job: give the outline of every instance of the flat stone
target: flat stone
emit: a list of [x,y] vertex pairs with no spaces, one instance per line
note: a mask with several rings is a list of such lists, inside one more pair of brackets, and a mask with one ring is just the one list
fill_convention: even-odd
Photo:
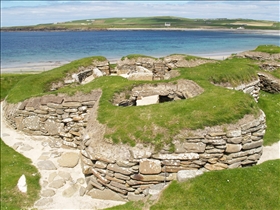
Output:
[[77,153],[71,152],[66,152],[68,153],[64,153],[58,160],[59,165],[62,167],[72,168],[76,166],[78,163],[79,159],[79,155]]
[[263,145],[263,140],[258,140],[260,141],[255,141],[251,143],[247,143],[243,145],[242,149],[247,150],[255,148],[260,147]]
[[40,128],[40,118],[37,116],[31,116],[29,117],[28,117],[24,119],[23,118],[23,123],[26,128],[30,130],[39,130]]
[[41,170],[55,170],[57,169],[53,162],[49,160],[43,160],[45,161],[40,161],[37,163],[37,167]]
[[68,108],[72,107],[70,108],[75,107],[80,107],[82,104],[79,102],[65,102],[61,104],[64,106],[62,107],[70,107]]
[[51,197],[55,195],[55,191],[51,189],[45,189],[47,190],[43,190],[41,194],[41,196],[46,197]]
[[139,170],[141,174],[159,174],[161,171],[161,162],[158,160],[154,160],[148,159],[146,160],[142,160],[140,161],[140,165]]
[[222,170],[228,168],[228,165],[222,163],[218,163],[212,164],[207,163],[204,167],[207,169],[212,171],[213,170]]
[[241,151],[242,147],[240,144],[226,144],[226,152],[229,153],[233,153]]
[[35,148],[32,147],[32,146],[25,144],[20,148],[20,150],[25,151],[29,151]]
[[57,189],[63,187],[65,184],[65,180],[61,179],[57,179],[59,180],[56,180],[49,184],[49,187]]
[[180,170],[182,171],[178,171],[177,176],[177,180],[180,182],[182,182],[195,177],[203,174],[204,173],[200,170]]
[[68,197],[68,198],[73,196],[78,190],[79,189],[79,185],[77,184],[75,184],[71,186],[63,191],[62,194],[64,197]]
[[143,194],[136,195],[136,194],[132,192],[128,192],[128,196],[127,194],[128,198],[128,200],[131,201],[136,201],[143,200],[145,197],[145,195]]
[[108,169],[122,174],[129,175],[133,172],[128,168],[120,167],[118,165],[114,164],[110,164],[107,166],[107,170]]
[[108,164],[101,161],[96,161],[95,165],[93,165],[97,168],[105,169],[106,168]]
[[72,180],[71,174],[67,172],[63,171],[59,171],[58,173],[58,177],[59,176],[65,180],[65,181],[69,181]]
[[53,199],[51,198],[41,198],[40,200],[36,201],[37,202],[33,205],[38,206],[44,206],[53,202]]
[[108,189],[100,190],[96,189],[92,189],[88,194],[89,195],[93,198],[97,199],[108,200],[125,201],[119,194],[113,191]]
[[183,145],[186,150],[186,152],[188,152],[201,153],[205,151],[206,146],[207,145],[201,142],[197,143],[184,143]]
[[147,175],[135,174],[131,176],[132,179],[140,181],[169,181],[176,180],[176,173],[174,173],[170,174],[170,175],[166,177],[159,175]]
[[199,155],[196,153],[186,153],[182,154],[156,154],[152,156],[152,157],[156,159],[167,160],[188,160],[199,159]]
[[53,120],[48,119],[45,123],[45,126],[44,127],[46,131],[47,131],[49,135],[57,135],[61,132],[63,131],[63,127],[64,127],[63,123],[58,123]]

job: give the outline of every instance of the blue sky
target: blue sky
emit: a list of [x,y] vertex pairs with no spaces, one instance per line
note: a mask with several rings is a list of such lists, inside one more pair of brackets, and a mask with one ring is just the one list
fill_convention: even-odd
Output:
[[279,1],[220,1],[149,1],[73,1],[33,1],[23,1],[1,0],[1,26],[11,26],[34,25],[42,23],[49,23],[85,19],[116,17],[136,17],[159,16],[174,16],[190,18],[238,18],[262,20],[268,20],[279,21]]

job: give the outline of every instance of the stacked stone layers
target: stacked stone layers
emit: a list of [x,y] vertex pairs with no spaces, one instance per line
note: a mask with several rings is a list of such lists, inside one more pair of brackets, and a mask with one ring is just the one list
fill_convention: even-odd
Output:
[[96,103],[96,101],[101,97],[101,91],[97,90],[90,93],[92,94],[83,95],[67,96],[63,95],[57,96],[51,95],[33,98],[26,100],[18,104],[6,104],[5,108],[5,119],[16,129],[32,135],[36,135],[53,136],[59,138],[58,144],[60,143],[74,148],[79,147],[84,139],[84,131],[87,125],[88,117],[88,113]]
[[88,191],[94,190],[95,194],[105,192],[117,193],[122,198],[130,200],[136,200],[144,198],[147,194],[153,194],[153,186],[161,185],[172,180],[179,180],[178,173],[187,170],[200,174],[205,171],[212,170],[218,170],[235,168],[248,166],[256,164],[262,153],[263,138],[266,126],[264,112],[258,118],[242,124],[234,130],[230,130],[226,132],[214,132],[202,131],[201,135],[189,137],[188,135],[181,134],[177,136],[178,140],[174,140],[175,147],[175,151],[171,153],[168,146],[157,152],[134,148],[130,148],[130,159],[126,160],[114,160],[101,155],[97,155],[88,148],[81,150],[81,156],[83,173],[87,176]]
[[[222,129],[207,129],[200,131],[183,131],[174,137],[173,144],[175,145],[175,149],[172,153],[169,145],[165,146],[160,152],[155,152],[152,147],[126,147],[129,155],[124,158],[118,154],[113,154],[113,150],[106,151],[105,154],[98,154],[94,148],[96,144],[94,142],[90,144],[90,138],[86,129],[89,119],[94,115],[88,116],[94,109],[95,111],[102,91],[96,90],[87,95],[76,95],[71,97],[62,95],[56,96],[44,96],[40,98],[32,98],[18,104],[6,104],[4,108],[7,121],[15,128],[34,135],[47,135],[57,137],[59,144],[54,145],[57,147],[64,145],[71,147],[80,149],[82,170],[85,175],[87,183],[87,193],[95,197],[102,195],[110,195],[115,199],[121,199],[136,200],[144,198],[147,194],[153,194],[157,186],[164,186],[164,184],[172,180],[178,179],[177,175],[184,171],[196,171],[198,175],[203,171],[242,167],[256,164],[262,153],[263,136],[266,128],[264,115],[263,111],[258,118],[253,117],[246,119],[242,119],[235,125],[224,125]],[[103,149],[109,148],[114,146],[109,143],[103,142]],[[110,153],[110,157],[105,155]],[[120,147],[118,144],[114,147]]]

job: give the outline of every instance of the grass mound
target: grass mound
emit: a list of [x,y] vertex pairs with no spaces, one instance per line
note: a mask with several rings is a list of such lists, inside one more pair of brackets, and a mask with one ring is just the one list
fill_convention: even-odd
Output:
[[5,99],[9,92],[18,82],[26,77],[30,76],[32,74],[2,74],[0,75],[1,87],[1,91],[0,93],[1,99],[0,99],[1,101]]
[[[40,191],[40,187],[39,182],[40,176],[35,166],[33,166],[30,160],[22,155],[16,152],[12,148],[8,147],[0,138],[1,150],[1,203],[1,210],[8,209],[23,209],[32,206],[37,199]],[[27,188],[27,194],[21,193],[17,188],[17,183],[23,173],[26,177],[28,190]]]
[[271,45],[261,45],[257,47],[254,51],[260,52],[264,52],[272,54],[280,53],[280,48],[279,46]]
[[[20,81],[9,93],[7,98],[8,102],[15,103],[31,97],[49,94],[65,93],[70,95],[80,91],[87,93],[94,89],[101,88],[103,92],[99,105],[98,120],[107,126],[105,137],[115,143],[128,143],[133,146],[138,142],[141,142],[155,145],[157,148],[161,148],[164,144],[168,144],[172,141],[172,137],[177,134],[183,129],[195,129],[235,122],[247,114],[257,114],[259,109],[252,97],[239,91],[231,90],[213,85],[210,83],[236,85],[253,80],[258,77],[256,71],[259,68],[249,60],[245,59],[235,58],[213,63],[209,63],[193,68],[179,68],[180,76],[167,81],[154,81],[150,82],[142,81],[132,81],[119,77],[100,77],[85,85],[77,86],[67,86],[55,91],[49,92],[49,87],[52,82],[56,82],[61,80],[68,74],[75,72],[79,66],[86,66],[90,65],[94,57],[89,58],[85,58],[47,72],[27,77]],[[203,94],[191,99],[138,107],[116,107],[111,102],[114,94],[144,83],[150,83],[155,85],[161,82],[175,82],[179,79],[190,79],[197,83],[205,90]]]

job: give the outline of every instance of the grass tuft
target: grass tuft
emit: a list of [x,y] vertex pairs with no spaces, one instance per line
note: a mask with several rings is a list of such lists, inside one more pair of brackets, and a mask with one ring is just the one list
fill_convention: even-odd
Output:
[[[8,209],[6,210],[15,209],[24,209],[33,205],[35,201],[39,198],[40,187],[39,183],[40,175],[38,171],[35,166],[33,166],[30,160],[22,155],[16,152],[8,146],[0,138],[1,148],[1,203],[1,209]],[[17,188],[17,183],[22,174],[26,175],[27,183],[27,194],[20,192]]]

